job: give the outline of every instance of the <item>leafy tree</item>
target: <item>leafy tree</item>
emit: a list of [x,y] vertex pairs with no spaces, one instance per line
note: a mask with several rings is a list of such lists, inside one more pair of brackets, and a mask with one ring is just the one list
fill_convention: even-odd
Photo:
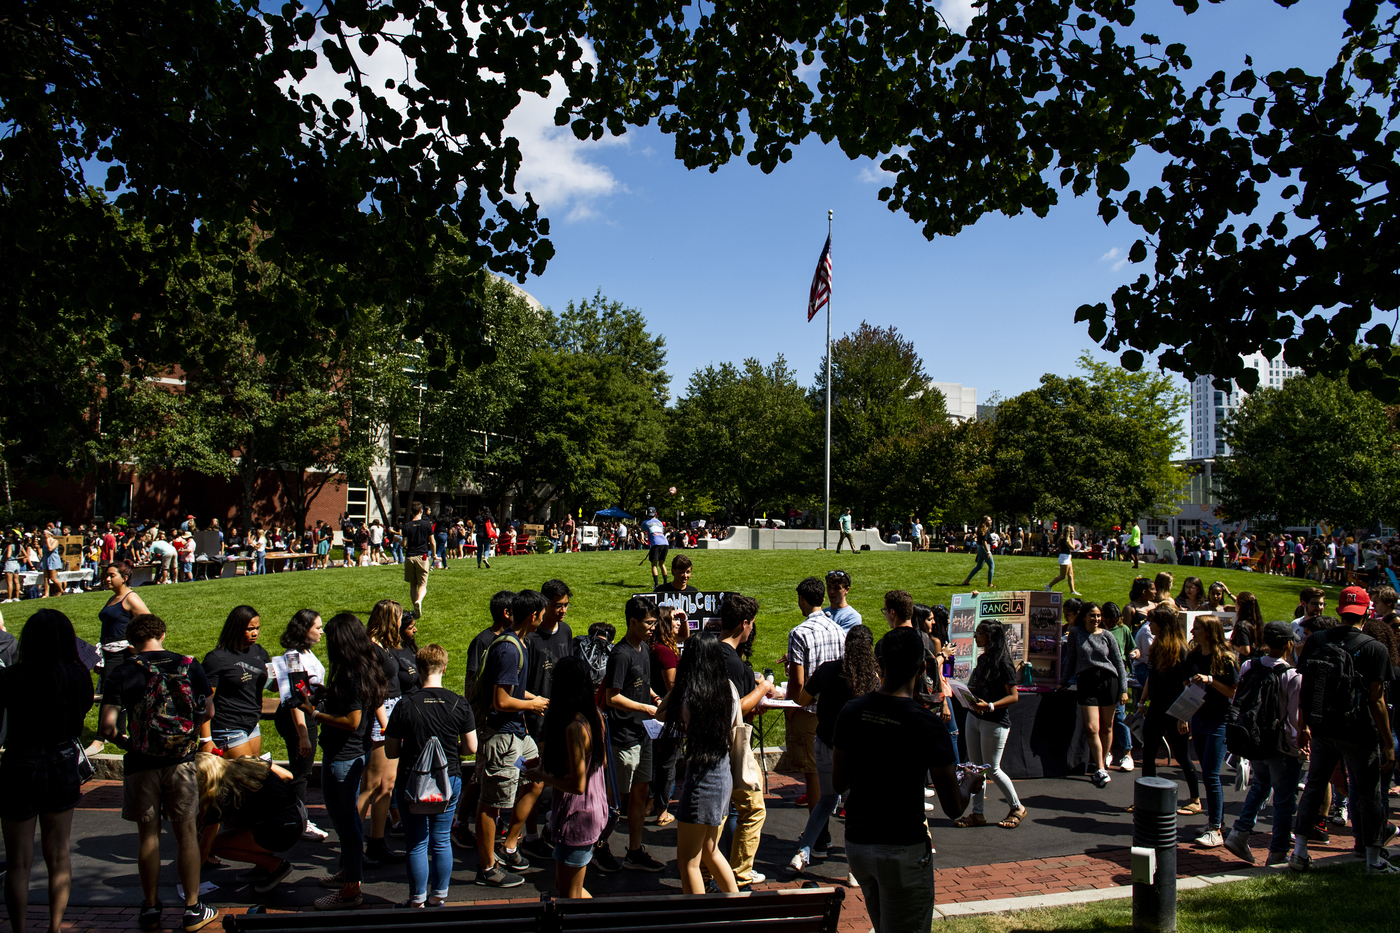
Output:
[[691,496],[708,496],[739,518],[750,518],[806,495],[820,495],[821,422],[782,354],[766,367],[756,358],[746,358],[741,368],[730,363],[707,366],[692,374],[685,396],[676,403],[668,431],[664,466],[680,478]]
[[[874,473],[871,454],[881,441],[948,419],[942,394],[928,387],[928,379],[915,346],[892,327],[882,329],[863,322],[856,332],[839,337],[832,345],[832,497],[851,504],[866,520],[874,520],[882,503],[880,499],[881,478]],[[809,397],[813,409],[824,413],[826,390],[826,367],[824,358]]]
[[[144,325],[166,309],[128,290],[92,285],[183,276],[189,250],[217,254],[204,232],[254,222],[269,235],[257,247],[267,261],[300,265],[322,298],[308,311],[284,294],[243,312],[259,345],[308,341],[319,329],[348,332],[357,306],[403,306],[409,340],[433,326],[484,348],[479,308],[431,282],[441,252],[510,276],[540,271],[551,256],[547,222],[530,196],[514,191],[520,151],[503,124],[524,93],[544,93],[557,75],[569,91],[555,118],[582,139],[657,122],[686,166],[716,169],[739,155],[770,172],[812,134],[881,165],[896,177],[878,196],[933,235],[953,235],[988,212],[1048,214],[1065,188],[1078,197],[1093,191],[1105,222],[1121,216],[1143,230],[1128,258],[1154,267],[1104,303],[1078,308],[1092,336],[1136,370],[1148,352],[1189,377],[1205,372],[1253,386],[1238,356],[1256,349],[1316,372],[1341,373],[1390,399],[1400,394],[1400,360],[1390,353],[1391,329],[1372,320],[1398,306],[1392,125],[1399,94],[1395,0],[1350,0],[1342,49],[1324,76],[1291,69],[1214,74],[1195,89],[1184,81],[1188,49],[1133,30],[1134,0],[985,0],[963,35],[950,29],[936,5],[815,0],[694,5],[688,0],[507,0],[458,6],[413,0],[349,0],[263,9],[253,0],[162,0],[136,5],[104,0],[18,4],[1,35],[0,122],[13,129],[0,140],[0,294],[10,319],[39,326],[56,305],[111,317],[126,359],[177,362]],[[82,196],[93,161],[110,165],[105,184],[125,217],[159,232],[146,249],[135,249]],[[345,78],[343,95],[283,92],[323,62]],[[363,64],[380,47],[404,54],[405,78],[376,87]],[[1160,184],[1145,186],[1126,167],[1144,145],[1166,157]],[[1268,223],[1253,216],[1265,196],[1285,205]],[[88,256],[99,275],[75,276]],[[1347,349],[1361,339],[1367,350],[1356,360]],[[1176,0],[1190,14],[1199,0]]]
[[1128,373],[1080,357],[1089,379],[1044,374],[1039,387],[1001,403],[994,423],[988,498],[1000,514],[1030,517],[1050,517],[1102,527],[1143,515],[1159,516],[1174,513],[1186,477],[1170,462],[1181,429],[1175,424],[1186,398],[1166,377],[1147,373]]
[[919,516],[928,524],[974,523],[989,510],[985,501],[991,472],[993,430],[992,423],[971,419],[963,422],[942,421],[923,423],[907,433],[882,440],[874,447],[870,462],[872,474],[882,482],[878,495],[887,512],[900,519]]
[[1289,379],[1280,387],[1254,391],[1225,423],[1225,435],[1233,455],[1215,460],[1214,475],[1221,479],[1221,510],[1232,520],[1250,520],[1269,530],[1324,522],[1342,527],[1400,520],[1400,437],[1385,407],[1369,393],[1353,391],[1344,380],[1319,377]]

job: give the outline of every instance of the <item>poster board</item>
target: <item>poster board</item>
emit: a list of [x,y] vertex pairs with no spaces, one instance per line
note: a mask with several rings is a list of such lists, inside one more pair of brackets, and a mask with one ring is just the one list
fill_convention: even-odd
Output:
[[56,538],[64,565],[65,570],[74,571],[82,569],[83,561],[83,545],[84,539],[82,535],[64,535]]
[[953,595],[950,609],[949,634],[954,657],[953,678],[965,682],[970,678],[977,652],[974,636],[977,625],[984,620],[996,620],[1006,627],[1008,649],[1015,665],[1029,664],[1033,673],[1033,683],[1037,686],[1053,686],[1058,683],[1062,626],[1062,593],[1028,590]]
[[1177,614],[1189,641],[1191,637],[1192,625],[1197,617],[1205,615],[1214,615],[1220,619],[1225,633],[1228,638],[1233,628],[1238,614],[1234,611],[1187,611],[1179,610]]
[[669,606],[676,610],[685,611],[690,631],[694,632],[706,628],[706,623],[714,623],[708,626],[710,630],[718,631],[719,627],[720,608],[730,591],[702,591],[692,596],[676,592],[660,593],[650,592],[633,594],[633,596],[655,601],[659,606]]

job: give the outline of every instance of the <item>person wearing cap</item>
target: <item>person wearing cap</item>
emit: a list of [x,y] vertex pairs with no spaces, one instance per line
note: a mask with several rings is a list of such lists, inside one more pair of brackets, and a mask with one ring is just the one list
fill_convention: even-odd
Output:
[[1299,746],[1299,736],[1308,729],[1301,719],[1299,709],[1302,684],[1301,676],[1289,662],[1294,646],[1291,627],[1287,622],[1273,621],[1263,627],[1262,638],[1265,654],[1249,658],[1241,668],[1240,680],[1243,685],[1256,667],[1272,670],[1279,669],[1279,698],[1283,708],[1283,728],[1278,751],[1268,758],[1250,759],[1250,785],[1238,817],[1223,844],[1226,849],[1252,864],[1256,862],[1248,844],[1259,812],[1272,793],[1272,837],[1266,865],[1287,863],[1297,802],[1297,789],[1303,754]]
[[649,544],[648,560],[650,564],[654,589],[668,582],[666,566],[666,560],[669,549],[669,540],[666,535],[664,524],[657,516],[656,507],[648,507],[646,512],[647,518],[642,524]]
[[[1397,832],[1386,820],[1381,793],[1381,773],[1396,766],[1394,740],[1384,696],[1384,686],[1390,675],[1390,658],[1386,647],[1360,630],[1369,614],[1370,597],[1362,587],[1346,587],[1339,596],[1340,624],[1312,634],[1297,655],[1302,676],[1300,749],[1310,754],[1308,778],[1300,800],[1295,825],[1294,853],[1289,860],[1290,867],[1303,872],[1312,866],[1307,851],[1308,834],[1316,822],[1326,789],[1338,762],[1344,762],[1352,783],[1349,805],[1357,848],[1364,847],[1368,873],[1400,874],[1400,868],[1385,860],[1383,847]],[[1352,683],[1360,686],[1359,707],[1350,717],[1341,718],[1313,708],[1319,698],[1336,694],[1336,684],[1324,678],[1333,645],[1349,654],[1355,674]]]

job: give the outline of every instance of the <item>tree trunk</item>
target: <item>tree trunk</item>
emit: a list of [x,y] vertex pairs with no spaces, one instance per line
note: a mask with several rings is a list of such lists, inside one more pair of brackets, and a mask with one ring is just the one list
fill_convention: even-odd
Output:
[[241,453],[238,463],[238,473],[242,481],[243,490],[241,508],[241,519],[245,535],[253,526],[253,502],[257,473],[256,459],[253,448],[254,443],[250,437]]
[[371,473],[371,487],[375,492],[376,501],[386,523],[391,527],[397,527],[397,517],[399,505],[397,471],[397,462],[393,426],[390,421],[386,424],[387,440],[387,454],[388,476],[391,494],[391,509],[386,511],[377,486],[373,482]]

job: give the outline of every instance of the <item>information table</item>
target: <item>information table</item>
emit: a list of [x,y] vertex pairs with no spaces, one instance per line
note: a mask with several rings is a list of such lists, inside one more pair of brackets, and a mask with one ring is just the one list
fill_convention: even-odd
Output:
[[[1075,752],[1080,743],[1080,718],[1076,692],[1037,687],[1020,687],[1017,702],[1009,707],[1011,726],[1001,763],[1002,769],[1011,779],[1021,779],[1064,776],[1081,772],[1083,757]],[[964,720],[970,713],[960,704],[955,701],[951,704],[960,729],[961,758],[967,760]]]
[[766,719],[768,714],[774,711],[781,711],[800,708],[797,703],[789,700],[770,697],[761,700],[753,715],[752,719],[758,750],[758,758],[764,781],[764,792],[767,793],[769,788],[768,772],[764,750],[766,746]]

